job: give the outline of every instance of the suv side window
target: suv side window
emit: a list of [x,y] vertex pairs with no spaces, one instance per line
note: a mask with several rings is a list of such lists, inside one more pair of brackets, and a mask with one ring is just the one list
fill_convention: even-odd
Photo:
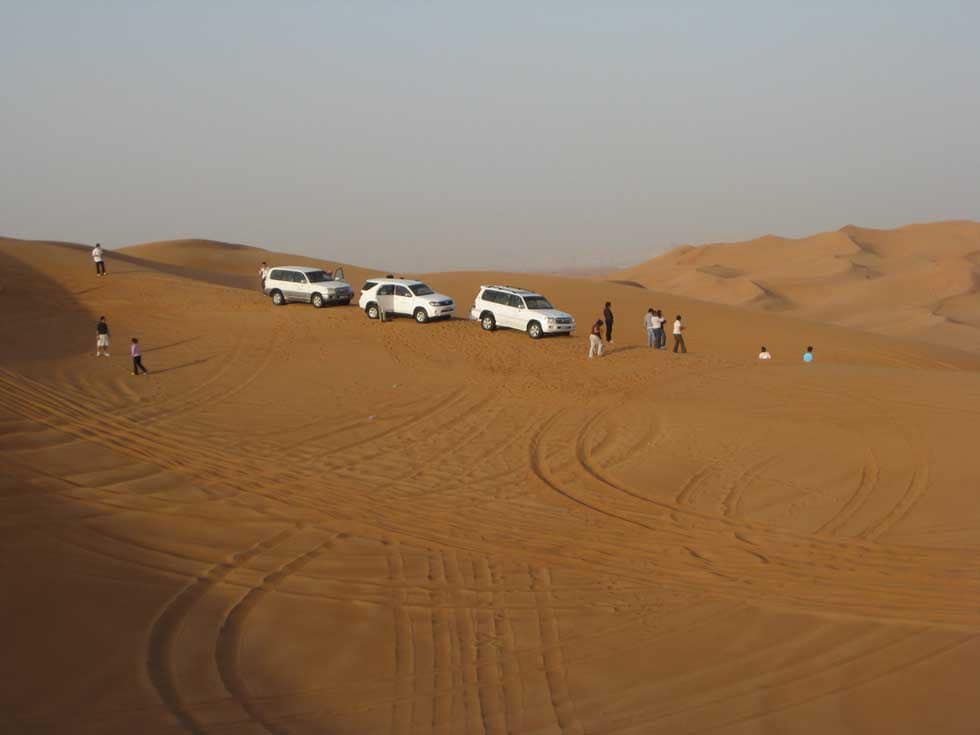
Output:
[[394,284],[384,284],[379,287],[377,291],[377,296],[388,295],[394,295]]
[[305,284],[308,282],[305,274],[301,272],[295,271],[292,274],[292,278],[293,282],[301,284]]
[[399,285],[395,287],[395,295],[402,297],[411,297],[410,291],[404,286]]
[[276,269],[272,270],[268,277],[269,280],[275,280],[279,281],[286,280],[284,277],[284,271]]
[[501,297],[504,295],[500,293],[486,288],[482,296],[483,300],[487,301],[491,303],[502,303]]
[[368,291],[374,288],[378,283],[371,281],[366,281],[361,288],[362,291]]
[[515,294],[507,294],[507,305],[513,308],[524,308],[524,304],[523,299],[519,296]]

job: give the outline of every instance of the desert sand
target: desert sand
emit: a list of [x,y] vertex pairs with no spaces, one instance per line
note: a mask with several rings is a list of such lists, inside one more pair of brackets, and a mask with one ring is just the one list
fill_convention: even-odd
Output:
[[607,277],[715,302],[788,313],[809,319],[849,326],[886,335],[914,339],[980,352],[980,222],[954,221],[905,226],[891,231],[850,226],[798,240],[769,236],[746,242],[682,246],[649,261]]
[[[980,719],[980,578],[978,574],[980,362],[974,341],[975,296],[957,264],[976,261],[976,225],[948,225],[956,234],[922,266],[935,280],[893,292],[923,255],[911,234],[844,232],[818,239],[797,264],[766,253],[767,246],[676,252],[647,269],[656,291],[594,279],[499,273],[436,273],[423,276],[467,313],[478,284],[499,281],[540,289],[579,321],[576,336],[532,341],[516,331],[485,333],[472,321],[371,323],[358,308],[275,307],[258,292],[257,265],[319,261],[206,241],[156,243],[107,251],[108,277],[96,279],[87,246],[0,239],[0,484],[4,654],[0,659],[0,733],[444,733],[795,733],[975,733]],[[686,317],[689,355],[647,350],[641,316],[650,305]],[[617,341],[606,358],[587,361],[586,328],[608,299],[617,314]],[[95,358],[95,322],[103,314],[112,328],[112,358]],[[130,336],[140,337],[149,376],[133,377],[126,351]],[[911,304],[890,333],[869,333],[897,299]],[[930,316],[929,284],[944,284],[942,316]],[[766,300],[793,305],[777,312],[744,304]],[[368,271],[347,264],[346,275],[356,288]],[[841,327],[862,303],[861,330]],[[764,342],[776,358],[761,366],[755,355]],[[817,347],[814,365],[800,362],[807,343]]]

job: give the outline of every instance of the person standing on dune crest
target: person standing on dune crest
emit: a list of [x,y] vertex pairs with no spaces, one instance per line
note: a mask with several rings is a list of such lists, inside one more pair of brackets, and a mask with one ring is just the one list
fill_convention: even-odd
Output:
[[613,341],[613,330],[614,316],[611,307],[611,302],[606,301],[603,313],[606,330],[606,341],[611,344]]
[[104,276],[106,272],[104,261],[104,252],[101,244],[97,243],[91,254],[96,267],[96,272],[99,277]]
[[602,334],[603,324],[602,320],[597,320],[592,327],[589,339],[590,341],[590,347],[588,355],[589,360],[596,356],[602,357],[604,353],[603,351]]
[[269,269],[266,262],[263,260],[261,266],[259,270],[260,280],[260,290],[264,295],[265,289],[265,282],[268,275]]
[[109,346],[109,339],[110,333],[105,316],[101,316],[97,326],[97,357],[103,356],[110,357],[108,350]]
[[677,353],[680,347],[681,352],[686,354],[687,352],[686,346],[683,334],[685,328],[682,322],[682,317],[678,314],[676,317],[673,327],[673,331],[674,343],[673,352]]
[[666,319],[664,318],[662,310],[657,309],[655,313],[656,321],[656,341],[655,345],[657,349],[664,349],[666,344],[666,340],[664,326]]
[[143,366],[141,358],[141,351],[138,338],[133,337],[131,343],[131,355],[133,362],[133,375],[139,375],[140,371],[144,374],[148,373],[148,370]]
[[656,348],[659,344],[659,339],[657,335],[657,330],[658,322],[655,310],[651,306],[644,318],[644,326],[647,332],[648,338],[648,348]]

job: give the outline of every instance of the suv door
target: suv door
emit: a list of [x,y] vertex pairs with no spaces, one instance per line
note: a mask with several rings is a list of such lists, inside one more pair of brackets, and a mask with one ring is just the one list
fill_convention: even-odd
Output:
[[408,288],[402,285],[396,285],[394,288],[394,313],[411,315],[413,311],[413,295]]
[[378,287],[375,296],[375,300],[378,304],[381,310],[386,314],[390,314],[394,313],[394,284],[383,284]]
[[295,288],[296,300],[307,302],[309,301],[312,293],[312,287],[305,273],[301,272],[294,272],[295,282]]
[[502,310],[506,315],[507,322],[506,326],[517,329],[524,330],[526,322],[524,304],[522,298],[515,294],[505,294],[506,298],[506,307]]
[[266,278],[265,285],[266,292],[271,294],[272,291],[278,289],[288,298],[288,284],[283,282],[286,279],[285,272],[279,269],[272,269]]

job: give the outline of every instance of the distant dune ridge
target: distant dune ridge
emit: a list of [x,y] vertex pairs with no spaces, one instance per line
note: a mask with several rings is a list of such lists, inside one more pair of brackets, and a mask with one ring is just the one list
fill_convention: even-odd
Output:
[[769,235],[747,242],[681,246],[648,261],[607,276],[612,279],[637,281],[650,288],[720,303],[784,312],[876,332],[980,351],[980,223],[968,220],[909,225],[891,231],[851,226],[795,240]]
[[[943,289],[945,313],[969,316],[975,230],[967,225],[926,257],[914,236],[849,230],[794,242],[768,237],[747,246],[685,248],[663,257],[669,272],[697,298],[635,286],[667,279],[659,270],[609,280],[498,272],[413,273],[456,300],[459,319],[418,325],[411,317],[378,323],[353,307],[274,306],[259,290],[258,265],[340,263],[201,239],[151,243],[107,250],[108,277],[96,277],[88,245],[0,239],[0,630],[8,633],[0,663],[0,733],[133,735],[383,734],[831,735],[857,733],[975,735],[980,717],[980,587],[978,583],[980,354],[919,341],[926,328],[899,330],[902,339],[815,321],[798,305],[808,300],[831,311],[887,299],[886,306]],[[576,335],[534,341],[517,331],[488,332],[465,318],[480,283],[507,283],[540,290],[580,324]],[[689,355],[648,350],[642,318],[649,307],[685,316]],[[608,300],[616,313],[616,340],[603,359],[588,360],[588,327]],[[95,323],[105,314],[111,330],[111,358],[95,357]],[[127,346],[138,336],[149,375],[133,377]],[[343,264],[355,288],[376,271]],[[800,361],[807,343],[817,346],[814,365]],[[763,342],[775,359],[757,361]]]

